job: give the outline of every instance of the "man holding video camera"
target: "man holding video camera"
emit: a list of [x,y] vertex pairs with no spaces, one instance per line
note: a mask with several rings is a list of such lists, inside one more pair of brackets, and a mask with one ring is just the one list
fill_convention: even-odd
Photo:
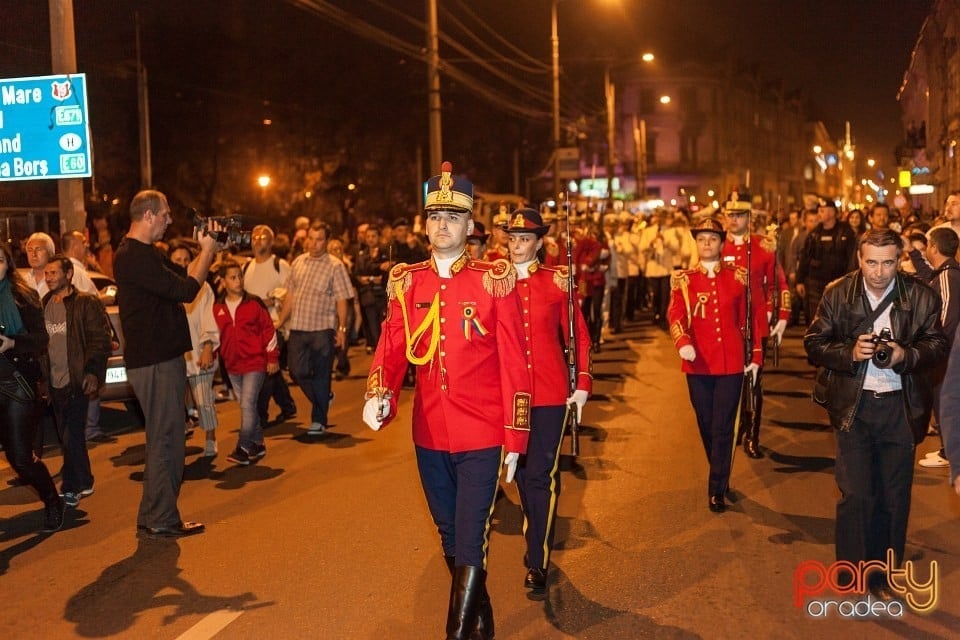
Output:
[[184,469],[183,404],[186,387],[185,352],[193,350],[184,305],[196,297],[219,248],[217,237],[223,232],[220,224],[212,220],[206,223],[206,229],[198,234],[199,256],[189,264],[185,277],[154,244],[163,238],[172,219],[167,197],[159,191],[145,190],[135,195],[130,204],[130,230],[115,253],[114,268],[118,289],[117,300],[125,341],[125,358],[128,376],[145,415],[146,447],[143,492],[137,519],[138,533],[153,537],[180,537],[204,532],[204,524],[182,521],[177,504]]
[[[947,341],[940,329],[940,297],[919,279],[897,271],[903,246],[901,236],[888,229],[874,229],[858,238],[859,269],[831,283],[826,289],[803,342],[810,361],[820,368],[813,398],[826,408],[836,433],[836,479],[841,495],[836,507],[836,558],[856,564],[862,561],[886,561],[888,548],[893,551],[898,566],[903,557],[911,496],[915,445],[925,436],[932,406],[931,386],[926,378],[931,366],[947,356]],[[881,571],[872,572],[870,590],[881,601],[894,598]]]

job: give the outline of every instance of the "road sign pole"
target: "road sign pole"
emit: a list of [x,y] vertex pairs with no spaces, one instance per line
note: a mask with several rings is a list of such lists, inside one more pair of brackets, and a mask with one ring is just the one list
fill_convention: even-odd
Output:
[[[75,74],[77,70],[73,12],[73,0],[49,0],[52,65],[52,71],[56,74]],[[83,184],[81,179],[60,179],[58,183],[58,195],[60,218],[60,234],[74,230],[84,231],[86,223],[86,214],[84,205]]]

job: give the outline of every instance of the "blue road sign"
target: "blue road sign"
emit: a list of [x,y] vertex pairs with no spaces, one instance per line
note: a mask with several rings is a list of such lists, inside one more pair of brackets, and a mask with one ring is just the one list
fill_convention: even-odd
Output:
[[0,79],[0,181],[35,180],[90,177],[92,172],[90,153],[89,132],[85,74],[71,74],[7,79]]

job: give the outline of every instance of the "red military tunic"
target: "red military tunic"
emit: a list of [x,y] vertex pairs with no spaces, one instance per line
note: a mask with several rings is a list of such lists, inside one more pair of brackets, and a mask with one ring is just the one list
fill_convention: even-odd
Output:
[[[737,245],[733,235],[728,233],[722,247],[721,258],[722,262],[747,269],[747,250],[748,244],[752,246],[750,260],[752,304],[763,308],[773,319],[789,321],[791,309],[790,295],[783,269],[776,267],[775,248],[771,240],[757,234],[750,234],[748,242]],[[762,332],[757,336],[765,339],[770,333],[769,323],[765,320]]]
[[483,259],[484,261],[493,262],[497,260],[510,260],[509,249],[503,246],[498,245],[488,249],[485,253]]
[[603,268],[604,264],[609,262],[609,257],[603,258],[604,245],[592,236],[585,236],[578,239],[574,247],[572,256],[574,261],[576,278],[579,292],[585,297],[593,294],[596,289],[604,287],[606,279],[605,272]]
[[[671,300],[668,310],[671,336],[678,350],[685,345],[693,345],[696,351],[696,357],[693,362],[682,360],[682,371],[689,374],[706,375],[729,375],[743,372],[745,366],[744,339],[742,329],[746,312],[745,290],[746,270],[720,262],[714,267],[715,277],[710,278],[703,264],[671,276]],[[754,336],[766,323],[765,309],[758,304],[754,310],[753,326]],[[759,365],[763,362],[760,340],[753,340],[751,361]]]
[[[569,339],[568,271],[566,267],[547,267],[535,261],[529,267],[529,277],[517,280],[517,289],[520,295],[526,344],[527,367],[530,373],[533,392],[532,406],[563,406],[569,396],[569,372],[564,349]],[[590,357],[591,339],[582,314],[579,301],[575,301],[574,329],[576,340],[576,388],[590,393],[592,389],[592,376],[590,372]]]
[[516,291],[516,270],[506,260],[494,263],[471,260],[465,253],[451,265],[451,278],[440,278],[433,259],[412,265],[398,264],[391,270],[388,288],[389,306],[368,378],[368,393],[391,391],[391,411],[384,424],[396,415],[396,406],[408,361],[418,365],[412,419],[414,443],[420,447],[453,453],[505,445],[508,451],[524,453],[529,433],[530,381],[524,366],[525,352],[520,304]]
[[551,266],[566,265],[568,262],[565,243],[562,247],[557,238],[550,236],[543,236],[543,247],[545,256],[544,265]]

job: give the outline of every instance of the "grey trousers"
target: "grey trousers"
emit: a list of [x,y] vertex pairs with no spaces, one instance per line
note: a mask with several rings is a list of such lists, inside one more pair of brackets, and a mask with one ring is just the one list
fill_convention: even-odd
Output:
[[177,502],[184,470],[185,447],[184,428],[184,397],[186,386],[185,362],[181,356],[157,364],[128,370],[128,377],[142,408],[145,418],[146,442],[146,457],[142,499],[138,510],[137,525],[143,527],[175,527],[181,522]]

